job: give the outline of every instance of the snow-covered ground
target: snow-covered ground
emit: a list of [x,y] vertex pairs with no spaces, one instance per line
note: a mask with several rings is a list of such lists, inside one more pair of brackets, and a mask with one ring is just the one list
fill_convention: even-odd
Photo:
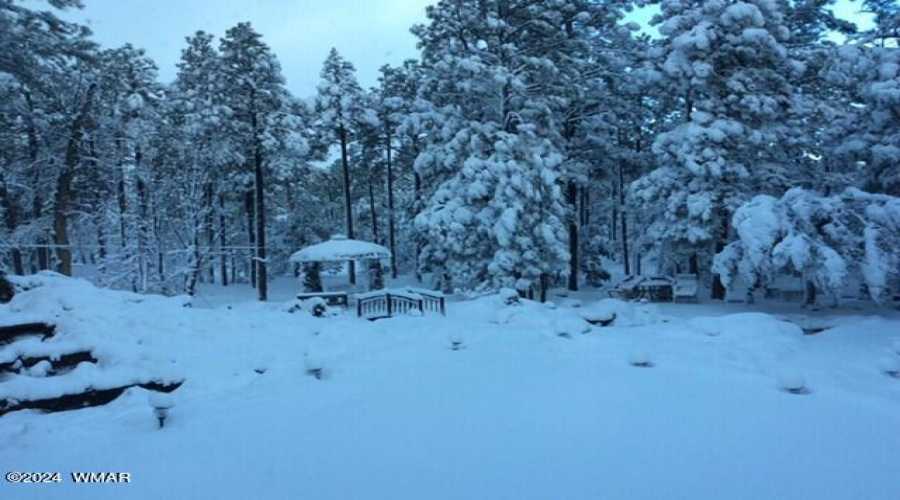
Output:
[[[321,319],[285,312],[284,304],[296,290],[296,281],[275,280],[271,304],[254,303],[247,287],[203,288],[191,309],[181,307],[182,301],[100,290],[76,280],[41,278],[44,286],[19,294],[10,305],[0,306],[0,325],[40,318],[56,321],[60,334],[44,343],[72,341],[101,343],[117,359],[187,380],[177,392],[167,427],[158,430],[145,390],[134,388],[108,406],[51,414],[22,411],[0,416],[0,463],[5,471],[64,472],[61,484],[0,484],[0,498],[259,499],[739,499],[896,500],[900,495],[896,462],[900,443],[900,380],[884,374],[884,367],[900,358],[900,317],[887,311],[843,309],[803,315],[796,305],[763,305],[768,315],[739,304],[634,305],[602,300],[597,293],[556,299],[557,307],[528,302],[508,307],[498,295],[450,303],[447,317],[408,317],[369,322],[347,315]],[[69,471],[130,472],[130,484],[72,484]],[[613,327],[593,327],[581,319],[611,313],[618,313]],[[804,381],[808,394],[790,394],[781,385]],[[0,382],[0,398],[9,390],[25,390],[16,379]],[[797,323],[829,328],[818,335],[804,335]],[[322,365],[322,381],[306,374],[308,367]],[[95,375],[101,381],[110,366],[100,366]],[[451,350],[451,340],[462,341],[463,349]],[[631,362],[650,362],[651,367],[632,367]]]

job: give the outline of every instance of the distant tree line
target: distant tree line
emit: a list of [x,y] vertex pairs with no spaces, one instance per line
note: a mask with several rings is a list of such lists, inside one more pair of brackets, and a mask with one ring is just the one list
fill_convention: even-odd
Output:
[[[250,282],[264,301],[270,276],[289,272],[288,253],[338,232],[391,247],[390,274],[413,273],[437,287],[479,289],[510,287],[543,299],[550,286],[598,284],[613,270],[629,274],[654,271],[699,273],[718,299],[737,277],[760,286],[776,272],[795,272],[823,291],[835,290],[834,276],[859,272],[878,294],[899,282],[896,200],[900,187],[900,6],[889,0],[862,0],[860,7],[874,16],[874,28],[863,32],[833,14],[830,0],[442,0],[427,10],[428,22],[412,28],[421,49],[420,59],[382,68],[376,87],[363,89],[352,65],[333,49],[324,61],[317,95],[301,99],[287,91],[277,58],[249,23],[237,24],[218,39],[201,31],[187,38],[174,82],[160,83],[154,62],[139,48],[99,48],[86,27],[62,20],[57,10],[80,7],[79,0],[50,0],[51,11],[39,11],[19,0],[0,0],[0,262],[12,274],[49,269],[71,275],[77,264],[91,268],[90,278],[106,286],[148,292],[193,294],[201,282]],[[662,36],[650,37],[625,15],[652,2],[661,10],[652,22]],[[779,219],[764,239],[738,221]],[[782,240],[799,244],[788,257]]]

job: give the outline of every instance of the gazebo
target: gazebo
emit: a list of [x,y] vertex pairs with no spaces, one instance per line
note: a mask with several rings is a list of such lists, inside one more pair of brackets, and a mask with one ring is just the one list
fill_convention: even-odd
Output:
[[306,293],[323,293],[322,287],[319,275],[321,262],[365,262],[369,271],[369,279],[368,286],[369,290],[384,288],[380,260],[391,257],[391,252],[385,247],[374,243],[347,238],[346,236],[338,234],[332,236],[329,240],[306,247],[294,253],[290,258],[290,262],[304,266],[306,277],[304,283]]

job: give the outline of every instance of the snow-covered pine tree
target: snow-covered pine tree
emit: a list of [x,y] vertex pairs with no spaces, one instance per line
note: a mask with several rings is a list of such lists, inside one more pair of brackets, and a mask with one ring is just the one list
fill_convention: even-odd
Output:
[[[700,248],[707,247],[701,254],[706,262],[727,243],[730,231],[728,226],[733,212],[747,197],[760,165],[777,162],[780,157],[780,142],[784,132],[783,114],[791,105],[793,91],[789,77],[803,68],[789,57],[784,44],[790,37],[782,11],[783,3],[766,0],[663,0],[656,20],[664,37],[660,66],[671,93],[681,96],[683,121],[657,137],[652,149],[660,156],[661,166],[632,185],[633,198],[654,221],[644,232],[654,240],[658,251],[681,254],[686,258]],[[712,290],[713,298],[724,299],[724,288],[714,275]]]
[[845,118],[833,126],[840,129],[839,145],[835,150],[836,157],[845,165],[861,164],[859,186],[869,191],[900,196],[900,102],[900,50],[894,48],[856,44],[839,47],[828,71],[828,78],[849,93],[850,110]]
[[247,208],[249,226],[254,229],[253,238],[254,255],[252,261],[259,300],[266,301],[268,296],[268,268],[266,234],[266,175],[272,155],[266,146],[272,135],[271,127],[288,99],[279,63],[268,47],[249,23],[241,23],[228,30],[220,45],[224,86],[222,103],[230,109],[232,119],[228,121],[228,132],[238,144],[236,153],[242,157],[245,177]]
[[[13,273],[48,269],[54,264],[50,246],[51,239],[65,240],[68,236],[68,220],[71,189],[70,174],[80,166],[79,155],[82,142],[66,140],[82,133],[89,123],[74,120],[82,109],[93,79],[89,62],[96,54],[96,47],[87,28],[61,19],[58,10],[35,10],[17,1],[0,0],[0,76],[0,126],[4,132],[0,137],[0,209],[3,213],[0,233],[5,243],[15,245],[8,249]],[[67,244],[56,251],[61,271],[71,271],[71,249]],[[55,0],[51,6],[60,10],[80,7],[80,2],[73,0]],[[72,146],[68,162],[64,162],[62,156],[68,145]],[[60,201],[66,210],[52,211]],[[54,199],[54,192],[66,195]],[[60,191],[59,186],[69,189]]]
[[[357,81],[353,64],[347,61],[333,47],[324,63],[321,72],[321,80],[316,98],[317,120],[317,129],[328,146],[339,146],[341,161],[346,233],[348,238],[355,238],[353,211],[352,182],[349,147],[351,143],[359,139],[358,130],[360,124],[369,121],[374,125],[377,119],[373,111],[364,105],[363,92]],[[351,261],[349,268],[351,285],[356,283],[356,275],[355,262]]]
[[[222,104],[224,97],[221,59],[213,44],[213,36],[201,31],[186,39],[187,45],[182,51],[175,82],[169,87],[166,104],[168,136],[163,140],[167,157],[163,163],[166,173],[167,187],[159,194],[164,200],[164,210],[170,214],[170,223],[181,241],[182,256],[167,273],[169,277],[183,281],[185,294],[194,295],[204,266],[211,268],[215,264],[213,248],[217,242],[224,247],[226,238],[225,217],[226,197],[230,194],[228,183],[237,173],[233,167],[240,162],[237,146],[231,143],[231,136],[220,131],[231,118],[231,110]],[[224,251],[219,251],[219,276],[223,284],[227,284],[228,274]]]
[[380,139],[385,171],[385,178],[387,229],[387,243],[391,251],[390,267],[392,279],[398,277],[398,260],[400,251],[398,229],[398,196],[399,188],[407,176],[401,166],[412,164],[408,159],[417,153],[408,151],[413,145],[409,139],[416,142],[417,136],[410,137],[404,134],[404,123],[411,117],[415,96],[415,87],[410,85],[411,69],[416,64],[412,61],[408,61],[401,67],[392,67],[388,65],[380,67],[379,85],[374,91],[375,109],[380,125]]
[[[635,80],[641,44],[631,35],[638,25],[622,23],[628,2],[548,1],[538,13],[540,21],[549,27],[558,26],[562,29],[548,29],[540,34],[541,41],[535,48],[553,63],[555,76],[541,83],[540,92],[553,98],[554,122],[558,128],[558,146],[563,157],[562,174],[565,185],[566,201],[570,210],[567,222],[569,247],[568,288],[577,291],[582,264],[596,272],[600,250],[597,246],[597,225],[590,225],[586,216],[587,190],[601,190],[615,183],[616,176],[609,173],[631,167],[625,157],[640,140],[633,136],[642,134],[640,119],[632,109],[641,105],[640,87]],[[602,180],[603,185],[591,184],[592,180]]]
[[445,0],[428,9],[429,24],[413,29],[420,39],[427,78],[423,92],[441,118],[433,120],[426,149],[419,156],[415,167],[432,192],[415,223],[425,237],[424,266],[442,277],[450,277],[460,286],[514,287],[522,293],[531,293],[537,285],[545,292],[549,275],[565,268],[568,258],[565,220],[568,211],[561,186],[562,158],[558,146],[560,128],[553,121],[554,96],[546,92],[546,85],[557,71],[548,55],[547,37],[559,30],[549,21],[546,3],[516,3],[503,0],[464,1]]
[[[105,258],[101,259],[100,274],[102,280],[110,286],[131,288],[136,291],[160,291],[159,270],[153,268],[158,264],[154,218],[154,196],[158,191],[151,188],[155,180],[152,166],[155,154],[153,139],[160,124],[159,110],[163,88],[157,81],[157,68],[141,49],[126,45],[120,48],[103,51],[100,55],[97,81],[96,130],[87,145],[88,166],[105,170],[107,179],[113,183],[116,196],[100,201],[99,210],[110,215],[109,220],[98,220],[98,224],[108,225],[104,230],[105,240],[117,242],[113,245],[105,244]],[[94,186],[91,191],[102,190],[101,186]]]

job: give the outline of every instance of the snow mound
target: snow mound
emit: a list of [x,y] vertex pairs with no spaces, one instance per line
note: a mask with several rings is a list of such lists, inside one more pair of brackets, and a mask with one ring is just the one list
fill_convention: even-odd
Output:
[[594,303],[580,308],[575,312],[590,323],[601,324],[611,321],[612,326],[628,327],[655,324],[662,320],[656,307],[652,304],[640,303],[631,303],[616,299],[604,299]]
[[793,336],[803,336],[801,327],[791,322],[781,320],[773,316],[762,313],[739,313],[717,317],[696,317],[688,321],[688,326],[693,332],[713,337],[721,335],[739,336],[770,335]]

